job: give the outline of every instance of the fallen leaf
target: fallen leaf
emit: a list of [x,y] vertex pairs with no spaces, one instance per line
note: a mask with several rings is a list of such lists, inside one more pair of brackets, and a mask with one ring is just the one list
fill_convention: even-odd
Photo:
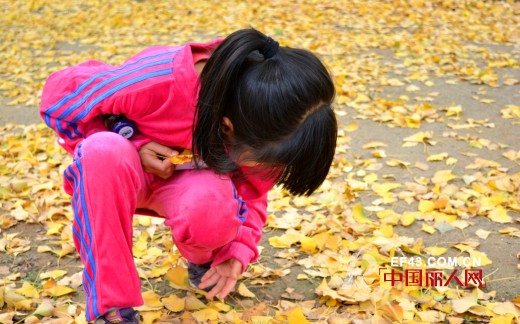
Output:
[[492,221],[503,224],[506,223],[511,223],[513,218],[509,216],[506,209],[501,206],[497,206],[497,207],[489,212],[488,216]]
[[435,246],[433,247],[428,247],[424,248],[424,251],[430,255],[435,256],[439,256],[443,254],[448,250],[445,248]]
[[161,296],[153,291],[149,290],[142,293],[142,296],[144,301],[144,305],[150,308],[159,308],[163,306],[163,305],[161,301]]
[[465,296],[461,298],[455,299],[451,301],[452,308],[455,312],[459,313],[463,313],[470,309],[470,307],[474,306],[479,304],[478,303],[477,291],[475,288],[473,291],[469,293]]
[[244,297],[251,298],[256,298],[255,294],[253,293],[246,287],[244,283],[240,283],[237,290],[240,295]]
[[358,203],[352,208],[352,216],[356,221],[357,222],[363,224],[371,224],[372,222],[366,215],[363,210],[363,206],[362,205]]
[[155,322],[157,320],[161,318],[161,312],[159,311],[140,311],[140,315],[142,316],[143,320],[143,324],[151,324]]
[[48,300],[44,300],[37,308],[34,312],[33,315],[38,315],[44,317],[48,317],[52,315],[54,308],[53,304],[52,302]]
[[199,323],[203,322],[214,321],[218,320],[218,315],[219,315],[218,311],[209,308],[205,308],[194,312],[192,315],[195,319]]
[[200,310],[206,308],[206,305],[198,299],[195,297],[190,295],[185,298],[185,309],[191,311],[195,311]]
[[22,286],[22,287],[16,290],[16,292],[26,297],[31,298],[37,298],[41,297],[39,295],[38,289],[35,287],[30,283],[26,281],[25,281]]
[[483,239],[487,239],[487,238],[491,233],[492,232],[481,229],[478,229],[475,233],[477,236]]
[[406,212],[408,213],[404,213],[401,217],[401,224],[404,226],[410,226],[415,220],[416,219],[414,213]]
[[51,271],[42,273],[39,275],[40,279],[47,279],[52,278],[56,280],[62,277],[66,274],[67,274],[67,271],[63,270],[56,269]]
[[434,184],[448,183],[450,181],[459,177],[455,175],[449,170],[439,170],[441,171],[437,171],[432,179],[431,179]]
[[180,298],[175,295],[170,295],[170,296],[161,300],[164,306],[169,310],[173,312],[179,312],[185,309],[185,304],[184,300]]
[[302,307],[298,307],[294,309],[289,313],[288,320],[289,324],[303,324],[310,323],[306,318],[301,308]]
[[178,266],[174,266],[176,267],[172,267],[165,275],[165,278],[170,281],[173,286],[177,287],[189,287],[189,285],[188,272],[186,268]]

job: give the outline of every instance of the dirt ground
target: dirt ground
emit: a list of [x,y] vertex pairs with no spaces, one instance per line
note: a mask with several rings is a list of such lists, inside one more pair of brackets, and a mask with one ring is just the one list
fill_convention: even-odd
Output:
[[[483,158],[495,161],[510,169],[511,174],[520,172],[520,165],[504,158],[500,152],[469,147],[467,142],[448,137],[441,137],[443,133],[453,131],[446,127],[446,123],[432,123],[421,126],[421,131],[433,131],[440,140],[435,146],[402,147],[402,139],[417,132],[417,129],[393,127],[368,119],[358,119],[359,113],[351,108],[345,107],[346,115],[339,116],[343,127],[355,122],[360,127],[351,134],[352,138],[350,149],[344,154],[347,159],[370,158],[370,151],[362,148],[366,143],[373,141],[382,141],[389,145],[385,148],[388,158],[405,160],[412,163],[425,161],[430,154],[445,152],[459,161],[453,168],[454,172],[460,171],[474,159],[464,153],[473,152]],[[416,82],[421,90],[413,93],[414,96],[427,96],[431,93],[438,93],[431,103],[442,107],[461,105],[464,110],[464,119],[484,120],[495,124],[494,128],[477,128],[458,131],[460,135],[472,135],[487,139],[494,143],[503,144],[514,150],[520,150],[520,125],[512,125],[511,120],[501,118],[499,110],[508,105],[520,105],[520,84],[493,88],[482,85],[474,85],[467,82],[447,83],[445,78],[431,79],[436,84],[427,88]],[[400,234],[424,239],[425,245],[434,245],[448,247],[450,243],[460,241],[464,238],[472,238],[480,242],[479,251],[485,252],[494,263],[483,268],[484,274],[489,275],[487,291],[496,290],[497,300],[510,300],[520,294],[520,271],[517,267],[518,262],[517,254],[520,250],[520,238],[497,233],[501,229],[508,226],[519,227],[518,221],[512,224],[501,224],[495,223],[486,218],[477,217],[470,220],[473,225],[463,230],[454,229],[443,233],[427,234],[421,230],[418,222],[407,228],[401,227],[395,230]],[[10,265],[10,271],[25,273],[27,277],[37,278],[38,273],[54,269],[58,267],[74,273],[80,271],[81,265],[77,257],[67,257],[58,259],[48,254],[36,253],[37,249],[33,248],[28,252],[15,256],[0,254],[0,265]],[[320,281],[296,281],[296,277],[301,271],[300,267],[294,266],[290,275],[278,279],[275,284],[250,289],[262,300],[278,300],[288,287],[295,288],[295,292],[305,299],[315,298],[314,290]],[[38,112],[34,107],[14,106],[7,106],[0,101],[0,124],[13,123],[26,125],[41,122]],[[386,166],[375,172],[381,176],[391,176],[402,183],[420,176],[432,177],[436,170],[447,168],[442,162],[429,163],[430,169],[425,171]],[[45,228],[37,224],[26,224],[21,223],[5,231],[33,238],[32,245],[36,247],[46,241]],[[396,98],[402,95],[411,96],[410,92],[404,91],[407,85],[377,88],[371,90],[380,97]],[[269,246],[267,239],[279,233],[275,231],[267,231],[261,245],[265,248],[260,261],[264,261],[274,267],[278,266],[273,256],[277,250]],[[401,62],[393,57],[389,51],[375,51],[359,55],[376,55],[378,59],[396,66]],[[392,209],[400,213],[411,210],[417,210],[417,205],[408,205],[401,202],[394,205]],[[506,51],[516,53],[516,59],[520,60],[519,48],[501,46],[493,48],[496,53]],[[368,193],[362,192],[357,200],[368,207],[375,198]],[[501,69],[498,73],[520,79],[520,69]],[[477,237],[475,233],[478,228],[493,232],[486,240]],[[478,96],[495,100],[490,104],[483,103],[474,98]],[[520,219],[520,214],[509,211],[514,220]],[[82,300],[83,296],[79,292],[75,298]]]

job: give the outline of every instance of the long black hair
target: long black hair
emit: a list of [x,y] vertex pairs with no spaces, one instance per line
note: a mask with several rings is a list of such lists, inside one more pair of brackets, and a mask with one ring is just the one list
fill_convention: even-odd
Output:
[[[281,47],[265,56],[260,53],[268,41],[273,42],[267,36],[254,29],[242,29],[227,36],[211,56],[200,74],[200,87],[194,126],[193,149],[206,164],[218,173],[235,172],[239,167],[229,153],[247,151],[252,152],[254,160],[275,170],[276,182],[295,195],[309,195],[319,187],[326,177],[334,156],[337,136],[337,121],[331,106],[335,93],[333,81],[327,69],[317,57],[307,50]],[[221,131],[223,117],[229,118],[233,125],[234,143],[226,143]]]

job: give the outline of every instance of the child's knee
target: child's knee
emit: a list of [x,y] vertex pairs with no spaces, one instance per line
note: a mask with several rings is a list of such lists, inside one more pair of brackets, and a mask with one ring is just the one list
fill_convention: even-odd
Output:
[[194,183],[190,186],[186,187],[178,204],[174,209],[176,214],[174,217],[177,221],[171,223],[175,242],[205,249],[215,249],[223,246],[236,238],[239,228],[242,223],[238,212],[240,207],[239,202],[235,197],[231,180],[227,179],[222,179],[209,183]]
[[[189,235],[183,243],[194,247],[198,247],[204,250],[214,250],[223,246],[235,239],[238,232],[238,227],[236,222],[220,221],[223,219],[218,219],[218,215],[214,220],[210,217],[215,214],[210,210],[208,210],[208,217],[195,217],[198,219],[193,219],[189,221]],[[178,242],[176,237],[175,240]]]
[[83,141],[78,148],[76,154],[82,155],[83,154],[88,154],[94,156],[98,160],[108,164],[121,161],[123,157],[129,156],[127,154],[136,154],[136,150],[132,143],[120,135],[110,132],[99,132],[92,135],[83,140]]

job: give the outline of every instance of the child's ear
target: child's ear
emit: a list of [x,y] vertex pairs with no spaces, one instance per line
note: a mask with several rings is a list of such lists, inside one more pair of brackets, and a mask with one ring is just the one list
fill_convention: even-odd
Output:
[[230,119],[229,118],[224,116],[222,119],[221,126],[221,130],[223,135],[227,137],[235,135],[234,134],[234,130],[233,125]]

